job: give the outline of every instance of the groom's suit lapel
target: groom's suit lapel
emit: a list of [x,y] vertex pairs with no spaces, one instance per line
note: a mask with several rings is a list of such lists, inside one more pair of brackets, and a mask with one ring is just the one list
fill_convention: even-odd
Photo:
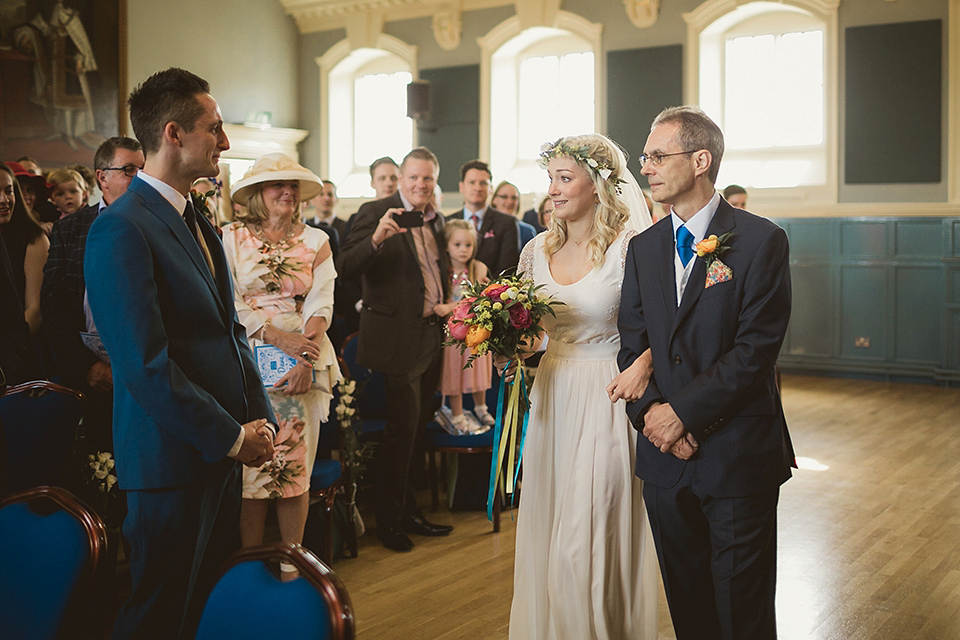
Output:
[[[682,300],[675,317],[671,334],[671,340],[683,321],[693,308],[704,290],[706,277],[706,262],[694,254],[694,266],[685,288]],[[734,229],[735,223],[731,207],[721,199],[718,209],[709,226],[705,237],[712,235],[720,235]]]
[[675,273],[674,268],[674,259],[675,249],[672,225],[669,220],[660,225],[660,271],[661,286],[667,317],[672,321],[676,314],[677,309]]
[[[140,197],[145,208],[164,223],[172,232],[176,239],[186,252],[198,270],[199,274],[212,292],[222,314],[226,314],[226,308],[220,292],[197,242],[192,236],[182,217],[170,203],[153,188],[142,181],[135,179],[131,184],[130,189],[134,190]],[[205,234],[205,240],[209,243],[209,238]],[[221,269],[221,264],[216,266]]]

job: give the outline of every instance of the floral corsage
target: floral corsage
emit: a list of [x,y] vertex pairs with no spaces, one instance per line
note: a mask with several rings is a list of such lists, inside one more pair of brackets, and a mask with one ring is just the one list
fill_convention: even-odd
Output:
[[719,236],[712,235],[695,244],[694,248],[698,257],[704,260],[707,268],[705,288],[733,279],[733,271],[719,258],[731,248],[729,242],[733,236],[730,231]]

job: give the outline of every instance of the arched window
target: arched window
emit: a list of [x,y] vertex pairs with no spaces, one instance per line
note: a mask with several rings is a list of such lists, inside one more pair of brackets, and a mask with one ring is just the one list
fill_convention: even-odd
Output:
[[717,183],[720,188],[733,182],[749,188],[752,199],[776,198],[836,202],[836,43],[835,18],[813,10],[825,6],[818,0],[794,0],[790,3],[752,2],[737,5],[727,0],[711,0],[686,17],[697,40],[696,83],[697,102],[724,129],[726,148]]
[[581,18],[560,12],[556,27],[534,27],[521,31],[516,18],[506,21],[481,40],[483,55],[482,79],[481,158],[487,150],[495,181],[510,180],[524,193],[543,191],[547,182],[544,173],[536,164],[540,146],[561,136],[596,131],[599,127],[598,83],[599,77],[599,26],[590,24]]
[[348,52],[346,41],[334,47],[318,61],[322,70],[323,102],[327,107],[320,139],[326,141],[321,163],[326,177],[336,183],[339,198],[372,197],[368,167],[377,158],[388,155],[398,161],[414,146],[414,127],[411,119],[406,116],[406,87],[413,78],[415,50],[387,36],[381,36],[381,42],[390,48],[362,49]]

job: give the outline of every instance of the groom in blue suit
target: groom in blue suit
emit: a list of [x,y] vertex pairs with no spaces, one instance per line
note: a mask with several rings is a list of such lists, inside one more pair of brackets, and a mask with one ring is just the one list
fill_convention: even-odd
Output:
[[131,123],[146,156],[144,169],[131,183],[126,193],[100,214],[88,233],[84,264],[89,303],[102,340],[110,356],[114,382],[114,444],[119,484],[127,492],[128,513],[122,530],[131,547],[132,594],[119,613],[112,638],[192,638],[203,603],[223,562],[239,545],[240,463],[258,466],[272,457],[275,419],[242,327],[237,321],[228,266],[215,231],[190,202],[189,191],[194,179],[217,176],[220,153],[229,148],[218,106],[204,80],[182,69],[169,69],[150,76],[129,98]]
[[769,221],[730,206],[714,189],[724,145],[722,131],[699,108],[679,107],[663,111],[654,122],[640,160],[655,200],[669,206],[670,215],[631,241],[626,262],[619,317],[621,344],[619,366],[624,369],[649,347],[653,357],[653,375],[642,397],[627,405],[628,415],[644,436],[638,439],[636,473],[644,482],[644,498],[658,554],[665,590],[678,640],[775,640],[776,512],[780,485],[790,477],[794,458],[773,369],[787,328],[791,304],[788,245],[784,231]]

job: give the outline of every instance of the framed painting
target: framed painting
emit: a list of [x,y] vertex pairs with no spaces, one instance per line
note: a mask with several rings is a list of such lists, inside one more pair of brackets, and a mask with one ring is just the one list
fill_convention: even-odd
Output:
[[12,161],[24,155],[33,158],[46,168],[78,163],[92,166],[93,153],[107,137],[125,134],[126,62],[126,0],[0,0],[0,161]]

